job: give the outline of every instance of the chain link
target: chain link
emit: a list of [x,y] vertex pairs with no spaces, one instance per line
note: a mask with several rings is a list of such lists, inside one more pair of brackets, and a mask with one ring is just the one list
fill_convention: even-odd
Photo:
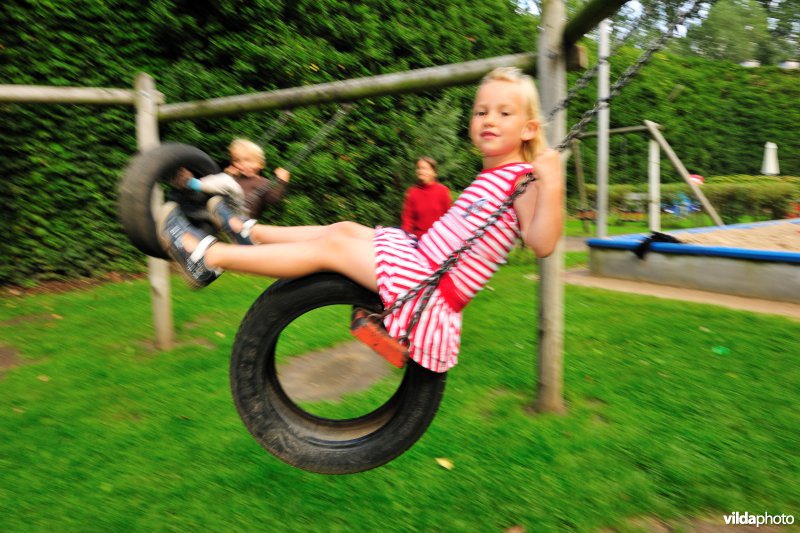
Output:
[[[466,239],[463,245],[449,254],[436,271],[421,281],[396,300],[383,313],[370,315],[382,319],[397,310],[405,303],[416,297],[425,288],[405,334],[398,339],[405,344],[409,344],[409,336],[418,322],[422,312],[430,299],[434,290],[444,275],[454,267],[464,253],[468,252],[476,241],[510,209],[516,199],[538,178],[533,174],[527,174],[505,201],[493,212],[483,224],[478,227],[470,238]],[[577,137],[595,117],[603,106],[609,104],[640,70],[656,51],[660,50],[675,31],[690,16],[697,12],[703,2],[699,0],[695,0],[689,9],[678,15],[665,32],[661,34],[617,80],[611,87],[607,98],[597,100],[593,108],[583,113],[580,119],[570,130],[565,137],[554,149],[562,153],[573,139]],[[572,95],[559,103],[551,115],[566,108]]]

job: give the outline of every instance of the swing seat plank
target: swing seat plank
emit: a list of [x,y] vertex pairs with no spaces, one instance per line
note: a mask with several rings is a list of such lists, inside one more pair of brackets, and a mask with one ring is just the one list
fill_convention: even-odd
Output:
[[409,354],[407,348],[395,338],[391,337],[381,322],[371,317],[372,313],[362,308],[355,308],[353,312],[353,319],[351,323],[351,334],[397,368],[403,368],[409,358]]

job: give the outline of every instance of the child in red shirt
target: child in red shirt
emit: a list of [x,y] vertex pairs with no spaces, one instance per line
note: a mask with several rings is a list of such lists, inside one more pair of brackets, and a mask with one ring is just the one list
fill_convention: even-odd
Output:
[[423,156],[416,161],[416,171],[418,183],[408,189],[405,198],[401,216],[401,226],[404,231],[419,238],[448,210],[452,202],[449,189],[444,185],[438,182],[436,170],[437,164],[435,160],[429,157]]

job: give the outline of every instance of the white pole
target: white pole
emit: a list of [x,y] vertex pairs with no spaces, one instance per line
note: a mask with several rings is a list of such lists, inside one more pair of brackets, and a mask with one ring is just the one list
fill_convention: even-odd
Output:
[[603,20],[598,27],[599,40],[598,47],[598,98],[602,103],[597,116],[598,122],[597,168],[596,205],[597,210],[596,229],[598,237],[606,237],[608,221],[608,181],[610,113],[609,104],[605,100],[609,97],[610,87],[610,77],[609,56],[610,50],[609,25],[607,20]]
[[648,166],[649,219],[649,229],[652,231],[661,231],[660,220],[660,150],[658,142],[650,138],[649,143]]
[[[540,412],[563,413],[566,409],[563,397],[563,343],[564,321],[564,289],[562,280],[564,267],[563,242],[562,237],[551,255],[539,261],[539,355],[537,363],[537,396],[534,408]],[[542,108],[545,116],[566,96],[566,61],[562,38],[566,14],[564,0],[543,0],[542,5],[541,29],[538,46],[537,69]],[[562,109],[554,117],[548,129],[548,140],[551,145],[557,144],[566,134],[566,113]],[[562,164],[566,165],[566,159],[562,157]]]
[[777,152],[778,148],[776,144],[772,142],[766,142],[765,147],[761,171],[761,175],[779,175],[780,173]]
[[[150,257],[148,261],[154,328],[156,335],[155,343],[158,349],[168,349],[172,347],[174,339],[170,291],[169,263],[163,260]],[[151,149],[159,145],[160,141],[159,136],[157,112],[157,101],[158,95],[153,78],[144,73],[139,73],[135,79],[136,101],[136,122],[137,144],[141,152]],[[157,186],[153,189],[152,206],[152,212],[156,213],[163,201],[163,191]]]

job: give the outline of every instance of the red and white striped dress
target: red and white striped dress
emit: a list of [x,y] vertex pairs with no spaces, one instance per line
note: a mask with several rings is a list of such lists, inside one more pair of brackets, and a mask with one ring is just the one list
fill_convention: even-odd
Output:
[[[519,177],[532,172],[532,166],[527,163],[514,163],[482,171],[463,192],[451,207],[419,240],[398,228],[377,228],[374,239],[377,283],[382,302],[387,307],[434,272],[453,250],[458,249],[495,212],[511,193]],[[486,232],[444,277],[434,292],[410,336],[410,357],[424,367],[437,372],[445,372],[457,363],[460,344],[462,309],[488,281],[504,261],[519,235],[519,224],[513,208],[506,211]],[[389,333],[395,338],[404,336],[423,291],[386,318],[385,324]]]

